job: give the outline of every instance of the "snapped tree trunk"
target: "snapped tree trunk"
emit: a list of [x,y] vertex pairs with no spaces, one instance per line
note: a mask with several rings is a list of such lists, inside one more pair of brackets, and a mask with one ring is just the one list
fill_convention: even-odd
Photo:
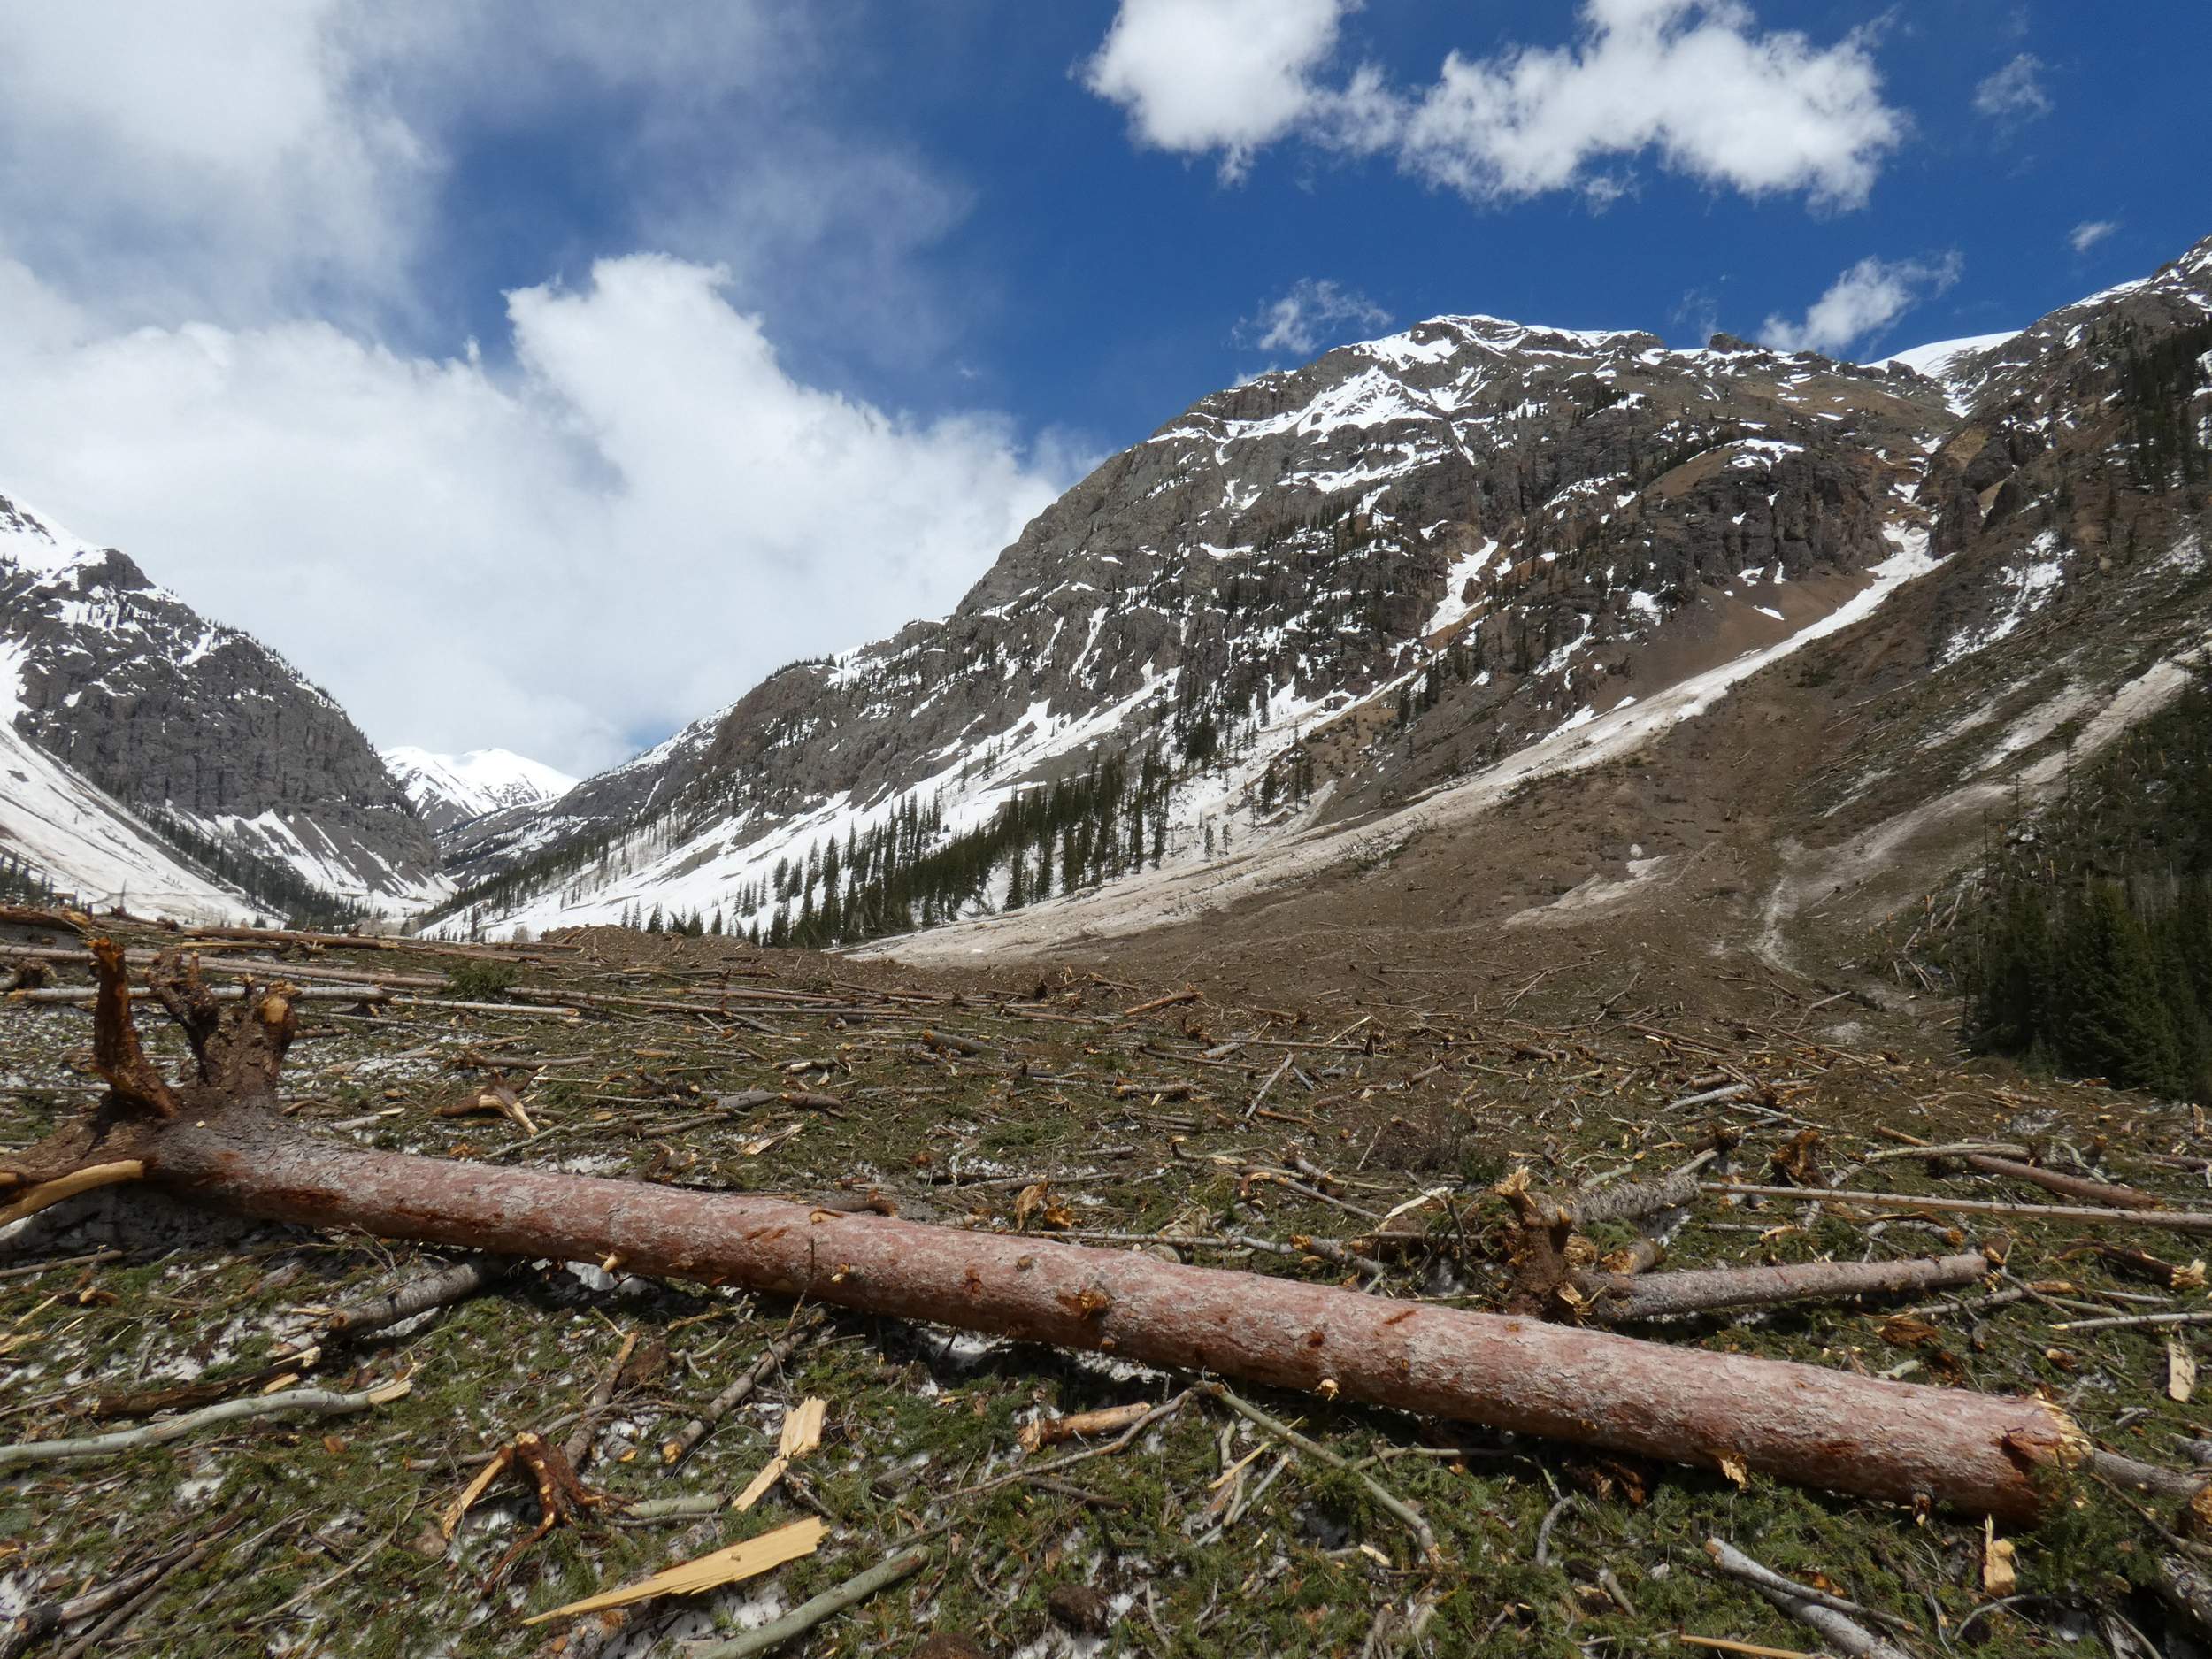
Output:
[[113,1091],[91,1118],[18,1159],[19,1187],[88,1164],[142,1160],[147,1179],[203,1203],[254,1217],[507,1255],[613,1261],[634,1272],[724,1284],[1293,1389],[1317,1392],[1687,1464],[1754,1470],[1800,1485],[2030,1520],[2043,1508],[2042,1471],[2079,1463],[2087,1443],[2068,1417],[2050,1402],[1890,1382],[1786,1362],[1678,1348],[1615,1335],[1018,1236],[964,1231],[766,1199],[375,1151],[309,1136],[273,1112],[275,1081],[293,1019],[282,987],[219,1010],[188,964],[165,961],[152,984],[200,1056],[201,1081],[173,1091],[142,1056],[132,1030],[119,952],[100,941],[96,1061]]

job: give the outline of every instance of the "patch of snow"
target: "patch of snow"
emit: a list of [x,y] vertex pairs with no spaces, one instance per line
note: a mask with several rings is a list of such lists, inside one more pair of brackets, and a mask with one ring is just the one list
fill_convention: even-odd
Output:
[[1462,598],[1467,585],[1479,577],[1498,553],[1500,543],[1493,537],[1479,549],[1455,560],[1446,574],[1443,595],[1423,631],[1424,636],[1432,636],[1461,622],[1475,609],[1479,600]]

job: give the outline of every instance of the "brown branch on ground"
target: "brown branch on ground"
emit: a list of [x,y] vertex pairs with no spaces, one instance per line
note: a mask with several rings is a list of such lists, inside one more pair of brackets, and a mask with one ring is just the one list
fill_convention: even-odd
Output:
[[588,1527],[595,1524],[593,1510],[604,1508],[613,1512],[624,1506],[621,1499],[585,1487],[565,1454],[533,1432],[525,1432],[500,1448],[470,1485],[439,1517],[440,1532],[449,1541],[469,1510],[502,1474],[513,1471],[531,1481],[540,1511],[537,1525],[504,1551],[484,1578],[483,1588],[488,1592],[498,1586],[518,1556],[563,1523]]
[[1591,1312],[1604,1319],[1635,1320],[1815,1300],[1840,1300],[1869,1294],[1888,1294],[1953,1287],[1975,1282],[1987,1272],[1989,1263],[1980,1253],[1968,1252],[1945,1257],[1868,1263],[1821,1262],[1690,1271],[1637,1277],[1594,1273],[1578,1276],[1575,1288],[1592,1300]]
[[1997,1156],[1978,1153],[1966,1155],[1963,1161],[1978,1171],[2029,1183],[2088,1203],[2137,1210],[2157,1210],[2164,1207],[2162,1200],[2140,1189],[2066,1173]]

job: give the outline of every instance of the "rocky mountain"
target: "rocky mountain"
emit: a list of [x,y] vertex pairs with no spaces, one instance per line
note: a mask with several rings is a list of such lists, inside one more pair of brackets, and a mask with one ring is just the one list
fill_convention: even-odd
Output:
[[[1135,914],[1275,868],[1356,856],[1371,827],[1445,801],[1492,803],[1533,776],[1611,761],[1713,710],[1729,689],[1824,638],[1865,635],[1909,591],[1915,619],[1941,631],[1905,673],[1921,680],[2023,634],[2043,610],[2114,573],[2139,585],[2188,576],[2189,470],[2201,449],[2211,244],[2152,277],[2072,305],[2017,334],[1944,343],[1873,368],[1752,348],[1723,335],[1703,349],[1670,349],[1653,335],[1546,330],[1483,317],[1441,318],[1210,396],[1096,471],[1032,523],[949,617],[837,657],[792,665],[664,746],[541,808],[491,820],[467,858],[453,927],[694,915],[780,937],[851,940],[1036,907],[1035,927],[1084,926],[1118,905]],[[2203,620],[2188,607],[2154,613],[2168,644]]]
[[433,835],[442,836],[468,822],[509,809],[532,807],[553,803],[576,786],[577,780],[548,765],[499,748],[467,751],[460,756],[438,755],[410,745],[382,749],[380,757]]
[[70,852],[68,835],[32,834],[25,821],[44,816],[27,780],[5,794],[14,855],[93,903],[119,900],[150,910],[221,908],[273,915],[350,908],[391,914],[437,902],[447,891],[430,833],[358,729],[334,701],[250,634],[204,618],[177,595],[152,583],[124,552],[84,542],[18,503],[0,497],[0,700],[17,759],[42,775],[42,795],[65,795],[120,838],[103,852]]

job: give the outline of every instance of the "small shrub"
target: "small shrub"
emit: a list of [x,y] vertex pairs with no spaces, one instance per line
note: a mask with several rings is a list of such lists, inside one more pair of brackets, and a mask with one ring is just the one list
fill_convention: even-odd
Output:
[[517,964],[490,960],[462,962],[448,972],[448,986],[453,995],[459,1000],[480,1002],[498,1001],[519,979],[520,970]]

